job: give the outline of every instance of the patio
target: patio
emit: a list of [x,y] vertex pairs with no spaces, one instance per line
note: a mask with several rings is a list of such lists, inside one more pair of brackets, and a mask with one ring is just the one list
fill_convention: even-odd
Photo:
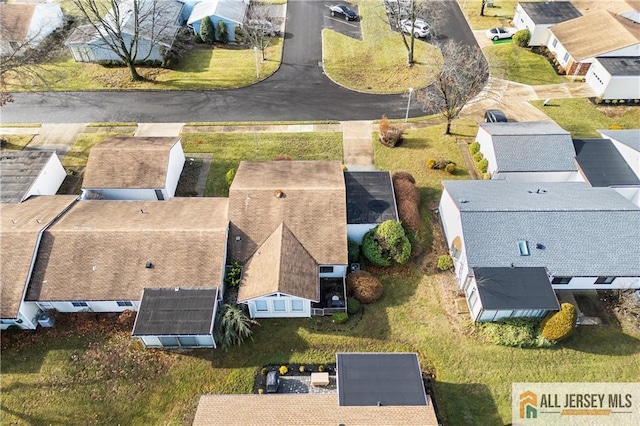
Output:
[[346,286],[343,278],[320,278],[320,301],[316,303],[312,303],[312,311],[313,315],[331,315],[338,312],[346,312]]
[[311,385],[311,376],[280,376],[280,385],[278,389],[278,393],[283,394],[337,394],[336,375],[329,375],[329,384],[325,386],[315,386]]

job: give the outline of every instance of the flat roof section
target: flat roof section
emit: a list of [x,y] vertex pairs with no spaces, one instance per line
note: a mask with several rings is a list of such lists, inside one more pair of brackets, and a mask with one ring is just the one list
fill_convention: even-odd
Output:
[[377,224],[389,220],[398,220],[393,185],[389,171],[345,171],[345,177],[347,208],[347,224]]
[[574,139],[573,141],[576,152],[576,160],[582,172],[589,183],[594,187],[627,186],[635,186],[640,185],[640,181],[622,155],[609,139]]

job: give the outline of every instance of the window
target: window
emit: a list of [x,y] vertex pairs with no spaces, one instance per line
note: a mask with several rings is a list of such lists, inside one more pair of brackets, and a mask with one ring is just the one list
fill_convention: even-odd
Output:
[[291,303],[292,311],[295,312],[300,312],[304,311],[304,305],[302,300],[293,299]]
[[133,303],[129,301],[117,301],[117,305],[121,307],[128,307],[133,306]]
[[554,38],[552,42],[552,46],[555,48],[556,47],[558,42],[557,38]]
[[320,273],[333,273],[334,271],[334,267],[332,266],[320,266]]
[[566,63],[568,62],[569,58],[570,57],[568,52],[566,53],[565,53],[563,61]]
[[610,276],[606,276],[602,277],[598,277],[595,282],[595,284],[610,284],[614,281],[616,277]]
[[268,310],[268,306],[266,301],[264,300],[256,300],[255,303],[256,311],[261,312],[267,312]]
[[88,307],[88,306],[87,302],[75,301],[77,302],[71,302],[73,307]]
[[286,311],[286,307],[285,302],[284,300],[274,300],[273,303],[274,311],[279,312],[284,312]]
[[158,338],[161,343],[163,347],[177,347],[179,346],[178,339],[175,337],[160,337]]
[[469,306],[472,311],[478,299],[478,296],[474,287],[471,291],[471,293],[469,296]]
[[162,192],[162,190],[156,189],[155,192],[157,200],[164,200],[164,196]]
[[195,337],[191,336],[182,336],[177,338],[180,344],[180,346],[184,346],[193,347],[198,346],[197,340]]
[[552,281],[552,284],[569,284],[570,280],[571,282],[571,277],[554,277]]

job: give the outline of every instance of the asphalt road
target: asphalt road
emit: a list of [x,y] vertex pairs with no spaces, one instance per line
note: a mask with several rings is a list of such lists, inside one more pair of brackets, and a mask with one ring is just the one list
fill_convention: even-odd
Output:
[[[116,122],[271,121],[352,120],[378,119],[384,114],[391,118],[404,118],[408,99],[400,95],[375,95],[350,91],[335,84],[323,74],[321,64],[322,50],[320,33],[331,2],[312,0],[289,0],[282,65],[276,73],[260,83],[240,89],[213,91],[140,91],[15,93],[13,103],[0,108],[0,121],[6,123]],[[476,41],[457,3],[453,0],[443,1],[447,8],[444,38],[476,45]],[[426,114],[414,102],[409,116],[417,116]]]

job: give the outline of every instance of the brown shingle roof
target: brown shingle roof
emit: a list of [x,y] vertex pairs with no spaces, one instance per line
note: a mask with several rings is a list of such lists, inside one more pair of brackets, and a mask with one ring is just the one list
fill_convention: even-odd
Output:
[[13,3],[0,3],[0,41],[6,41],[25,42],[34,12],[36,8],[37,4]]
[[16,318],[28,278],[32,260],[35,253],[39,233],[45,227],[70,205],[78,197],[74,196],[36,196],[30,198],[22,203],[10,204],[0,203],[0,316],[4,318]]
[[[175,198],[168,201],[79,201],[57,222],[44,233],[27,296],[27,300],[140,300],[144,288],[185,287],[215,287],[220,285],[223,273],[226,238],[228,200],[223,198]],[[145,268],[146,262],[151,262],[154,268]]]
[[418,425],[425,426],[438,424],[430,398],[428,406],[339,406],[337,395],[305,394],[277,394],[273,395],[201,395],[193,423],[194,426],[216,425],[237,426],[268,425],[306,425],[311,426],[366,425],[403,426]]
[[176,137],[114,137],[106,139],[91,150],[83,178],[83,188],[164,188],[166,184],[170,152],[174,145],[181,140]]
[[238,301],[242,302],[257,297],[279,292],[319,302],[318,266],[311,256],[300,243],[286,225],[280,224],[277,229],[273,232],[248,261],[244,268],[242,280],[238,295]]
[[[347,264],[346,213],[346,195],[344,179],[341,163],[336,161],[276,161],[272,162],[241,162],[230,190],[229,203],[230,235],[229,240],[230,259],[245,263],[276,229],[282,222],[288,227],[302,245],[319,265]],[[283,192],[281,197],[276,196],[277,191]]]
[[640,26],[623,17],[617,16],[606,10],[599,10],[553,26],[549,29],[575,61],[579,61],[635,44],[640,42]]

